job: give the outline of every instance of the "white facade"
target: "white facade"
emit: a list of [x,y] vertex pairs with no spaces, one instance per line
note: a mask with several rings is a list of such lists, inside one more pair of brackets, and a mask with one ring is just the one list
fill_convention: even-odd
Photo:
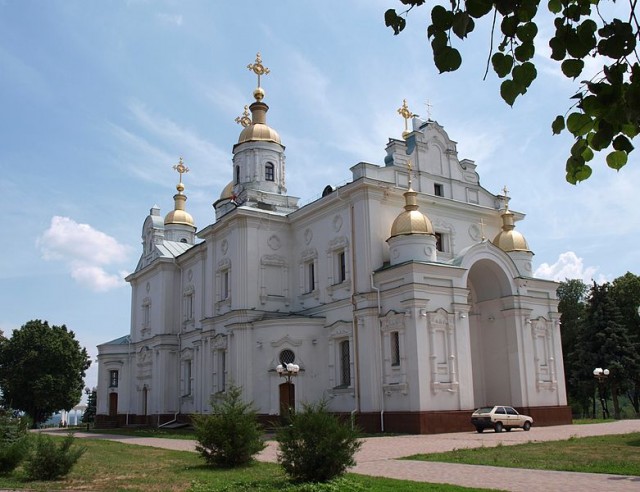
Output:
[[[418,432],[431,432],[469,427],[470,410],[485,404],[508,404],[527,411],[541,422],[558,423],[571,419],[566,400],[555,283],[531,277],[531,256],[525,240],[507,223],[525,216],[508,210],[508,197],[492,194],[480,186],[475,163],[457,158],[456,144],[436,122],[413,119],[413,130],[406,140],[390,139],[384,164],[360,163],[352,167],[353,181],[337,189],[327,188],[322,198],[299,209],[296,198],[286,195],[284,150],[277,133],[266,125],[267,106],[256,95],[251,120],[233,149],[233,180],[215,203],[216,221],[197,232],[188,213],[162,218],[154,207],[143,224],[143,252],[135,272],[126,278],[132,288],[130,335],[99,346],[98,421],[159,424],[181,415],[210,412],[210,402],[234,383],[263,416],[278,416],[285,406],[326,399],[331,411],[357,414],[366,428]],[[417,193],[417,204],[434,231],[423,233],[403,228],[399,217],[409,204],[408,185]],[[302,368],[292,382],[296,393],[274,369],[281,362],[293,362]],[[501,233],[526,246],[506,251],[498,239]],[[179,188],[175,208],[185,205]],[[401,232],[390,238],[395,219]]]

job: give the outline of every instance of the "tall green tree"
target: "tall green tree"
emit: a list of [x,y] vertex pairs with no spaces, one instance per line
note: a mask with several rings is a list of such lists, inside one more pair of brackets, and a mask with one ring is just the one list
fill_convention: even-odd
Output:
[[579,406],[583,414],[588,414],[591,401],[593,394],[591,381],[584,382],[579,379],[571,380],[571,375],[580,371],[580,357],[575,349],[578,339],[583,328],[586,305],[586,296],[588,288],[581,279],[566,279],[558,286],[557,293],[559,301],[558,310],[561,314],[560,319],[561,327],[563,355],[565,374],[569,381],[567,388],[569,399],[573,406]]
[[[621,313],[623,322],[627,327],[628,332],[639,348],[640,346],[640,276],[627,272],[626,274],[614,280],[611,287],[611,293],[616,304]],[[627,393],[630,401],[637,415],[640,415],[640,370],[636,375],[634,383]]]
[[31,417],[34,426],[44,421],[54,412],[60,410],[70,410],[80,401],[84,384],[85,371],[89,368],[91,362],[85,348],[81,348],[73,332],[68,330],[66,326],[49,326],[48,321],[32,320],[13,332],[11,339],[4,338],[0,343],[0,387],[2,391],[2,399],[5,405],[23,411]]
[[[636,48],[640,33],[640,24],[635,13],[637,1],[631,0],[626,4],[617,3],[616,16],[610,16],[612,0],[549,0],[545,2],[553,20],[552,25],[538,25],[536,21],[548,19],[539,12],[541,0],[452,0],[432,5],[427,33],[436,67],[441,73],[458,70],[462,63],[462,56],[456,46],[470,34],[481,19],[491,23],[491,38],[487,40],[487,73],[490,66],[499,78],[504,79],[500,87],[500,95],[511,107],[520,95],[524,95],[537,77],[537,69],[534,61],[536,38],[540,30],[554,32],[549,42],[551,59],[559,63],[563,74],[576,82],[577,88],[566,114],[557,116],[550,126],[555,135],[567,129],[575,139],[566,163],[566,180],[573,184],[588,178],[593,171],[587,163],[593,159],[596,152],[607,150],[606,164],[617,171],[626,164],[633,147],[631,141],[640,131],[640,65]],[[398,34],[405,28],[407,15],[413,8],[425,5],[427,0],[399,0],[406,7],[399,13],[389,8],[385,13],[385,24]],[[582,74],[586,60],[602,64],[601,70],[587,81]]]
[[610,390],[616,419],[620,418],[619,396],[633,382],[640,367],[640,355],[637,349],[637,345],[630,337],[619,310],[610,292],[611,287],[609,283],[598,285],[594,283],[590,290],[586,313],[585,328],[581,333],[578,343],[581,367],[579,375],[582,380],[594,377],[592,371],[597,367],[609,369],[610,373],[605,384]]

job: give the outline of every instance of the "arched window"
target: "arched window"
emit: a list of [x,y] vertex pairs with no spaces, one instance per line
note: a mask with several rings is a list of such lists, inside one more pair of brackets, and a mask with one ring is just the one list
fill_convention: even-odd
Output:
[[265,166],[265,177],[266,181],[274,181],[274,164],[270,162],[267,162]]

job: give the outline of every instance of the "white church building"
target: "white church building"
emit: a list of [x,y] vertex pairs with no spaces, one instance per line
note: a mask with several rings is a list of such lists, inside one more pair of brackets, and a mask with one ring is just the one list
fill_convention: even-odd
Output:
[[267,110],[259,78],[268,73],[259,56],[249,67],[259,76],[254,101],[241,119],[243,129],[232,149],[233,163],[229,183],[214,202],[215,221],[199,230],[185,206],[184,163],[174,166],[180,174],[173,210],[164,216],[153,206],[142,227],[142,252],[137,267],[127,278],[132,290],[130,334],[99,346],[97,425],[162,424],[212,410],[210,405],[232,385],[242,387],[244,399],[251,401],[265,423],[294,408],[324,399],[332,412],[353,416],[365,430],[422,433],[472,430],[470,415],[475,407],[494,404],[510,405],[534,417],[537,426],[571,422],[571,411],[567,405],[555,282],[532,277],[532,253],[524,236],[513,228],[525,215],[510,210],[506,189],[496,196],[481,186],[474,161],[458,158],[456,144],[436,121],[415,118],[404,104],[398,111],[406,122],[402,139],[389,139],[383,164],[359,163],[352,167],[352,181],[337,188],[327,186],[319,199],[299,208],[297,198],[286,193],[284,149],[279,134],[267,124]]

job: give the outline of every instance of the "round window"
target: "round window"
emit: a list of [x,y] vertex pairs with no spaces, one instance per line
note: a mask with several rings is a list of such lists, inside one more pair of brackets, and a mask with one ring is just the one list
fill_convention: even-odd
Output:
[[284,349],[280,354],[280,358],[279,356],[280,362],[281,364],[286,366],[286,364],[293,363],[295,360],[295,355],[293,351],[288,349]]

